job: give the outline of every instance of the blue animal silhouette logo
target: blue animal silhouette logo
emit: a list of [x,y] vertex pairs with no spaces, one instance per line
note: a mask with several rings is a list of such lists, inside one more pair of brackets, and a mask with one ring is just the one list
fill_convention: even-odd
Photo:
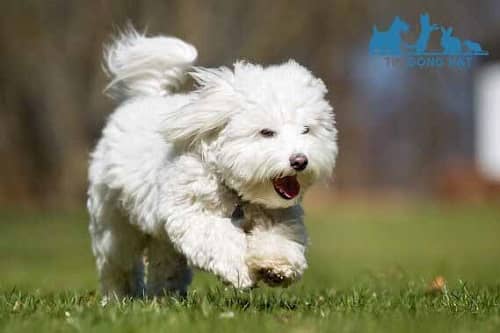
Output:
[[463,44],[466,48],[470,52],[474,54],[483,54],[487,55],[488,53],[482,49],[480,44],[477,42],[475,42],[470,40],[467,40],[463,41]]
[[[380,30],[374,25],[369,45],[369,54],[374,55],[397,56],[479,56],[488,55],[488,52],[484,50],[478,42],[470,40],[462,40],[453,34],[453,27],[447,27],[438,24],[432,23],[428,13],[424,13],[420,15],[419,26],[419,34],[414,43],[407,43],[402,36],[410,30],[410,25],[398,16],[395,17],[390,26],[385,32]],[[433,32],[440,32],[440,45],[441,49],[435,50],[429,50],[428,45]]]
[[399,16],[396,16],[393,21],[390,27],[387,31],[379,31],[376,26],[373,26],[373,33],[370,42],[369,46],[371,54],[401,54],[403,40],[402,42],[401,34],[406,32],[409,30],[409,26],[405,21],[401,20]]
[[440,28],[437,24],[430,24],[430,18],[429,14],[425,13],[420,15],[420,33],[415,44],[415,53],[420,54],[424,53],[426,51],[428,43],[430,38],[431,32],[436,31]]
[[452,27],[446,28],[442,27],[440,28],[441,32],[441,37],[440,44],[443,50],[444,55],[445,54],[460,54],[461,52],[461,44],[460,39],[454,36],[452,36],[453,29]]

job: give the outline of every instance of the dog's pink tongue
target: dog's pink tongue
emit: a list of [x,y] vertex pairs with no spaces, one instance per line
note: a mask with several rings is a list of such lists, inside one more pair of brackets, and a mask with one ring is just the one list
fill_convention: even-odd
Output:
[[298,195],[300,191],[300,185],[298,181],[297,180],[296,176],[285,176],[285,177],[274,179],[273,184],[276,190],[280,195],[286,199],[292,199]]

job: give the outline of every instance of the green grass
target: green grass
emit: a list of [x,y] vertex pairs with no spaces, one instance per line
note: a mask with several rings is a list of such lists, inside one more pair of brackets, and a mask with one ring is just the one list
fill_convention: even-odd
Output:
[[[170,298],[102,304],[96,289],[97,282],[86,229],[86,215],[82,213],[23,213],[13,210],[3,210],[0,214],[0,332],[157,332],[162,331],[271,332],[288,330],[294,332],[332,331],[351,332],[428,332],[500,331],[500,206],[441,206],[432,204],[396,205],[335,204],[329,209],[309,211],[306,219],[310,234],[309,269],[301,282],[288,289],[261,288],[248,292],[240,292],[224,287],[212,277],[203,273],[197,275],[186,300],[179,300]],[[444,276],[448,282],[442,293],[427,293],[428,283],[437,275]]]

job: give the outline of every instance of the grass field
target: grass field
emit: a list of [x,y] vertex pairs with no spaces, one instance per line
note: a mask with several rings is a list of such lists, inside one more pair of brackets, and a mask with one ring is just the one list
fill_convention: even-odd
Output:
[[[86,216],[83,212],[51,213],[24,213],[14,210],[1,210],[0,215],[0,332],[158,332],[162,331],[267,332],[303,332],[326,331],[355,332],[441,332],[500,331],[500,206],[468,206],[464,205],[442,206],[432,204],[370,205],[348,203],[333,205],[330,209],[310,209],[306,218],[311,238],[309,257],[310,267],[301,283],[287,289],[260,288],[247,293],[225,288],[212,277],[202,273],[197,275],[186,300],[169,299],[125,301],[118,303],[102,304],[96,289],[97,283],[86,228]],[[444,276],[448,282],[441,292],[428,293],[428,284],[436,276]]]

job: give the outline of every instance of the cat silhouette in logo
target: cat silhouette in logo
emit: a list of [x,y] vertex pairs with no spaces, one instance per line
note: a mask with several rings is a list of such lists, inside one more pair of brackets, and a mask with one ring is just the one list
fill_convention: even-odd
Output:
[[424,13],[426,14],[421,14],[420,19],[420,33],[418,38],[415,44],[415,53],[420,54],[424,53],[426,51],[430,36],[432,32],[438,30],[439,26],[436,24],[430,24],[430,17],[428,13]]
[[464,46],[468,49],[469,53],[478,54],[484,54],[487,52],[485,51],[484,51],[479,43],[474,41],[468,40],[464,40],[463,43]]

